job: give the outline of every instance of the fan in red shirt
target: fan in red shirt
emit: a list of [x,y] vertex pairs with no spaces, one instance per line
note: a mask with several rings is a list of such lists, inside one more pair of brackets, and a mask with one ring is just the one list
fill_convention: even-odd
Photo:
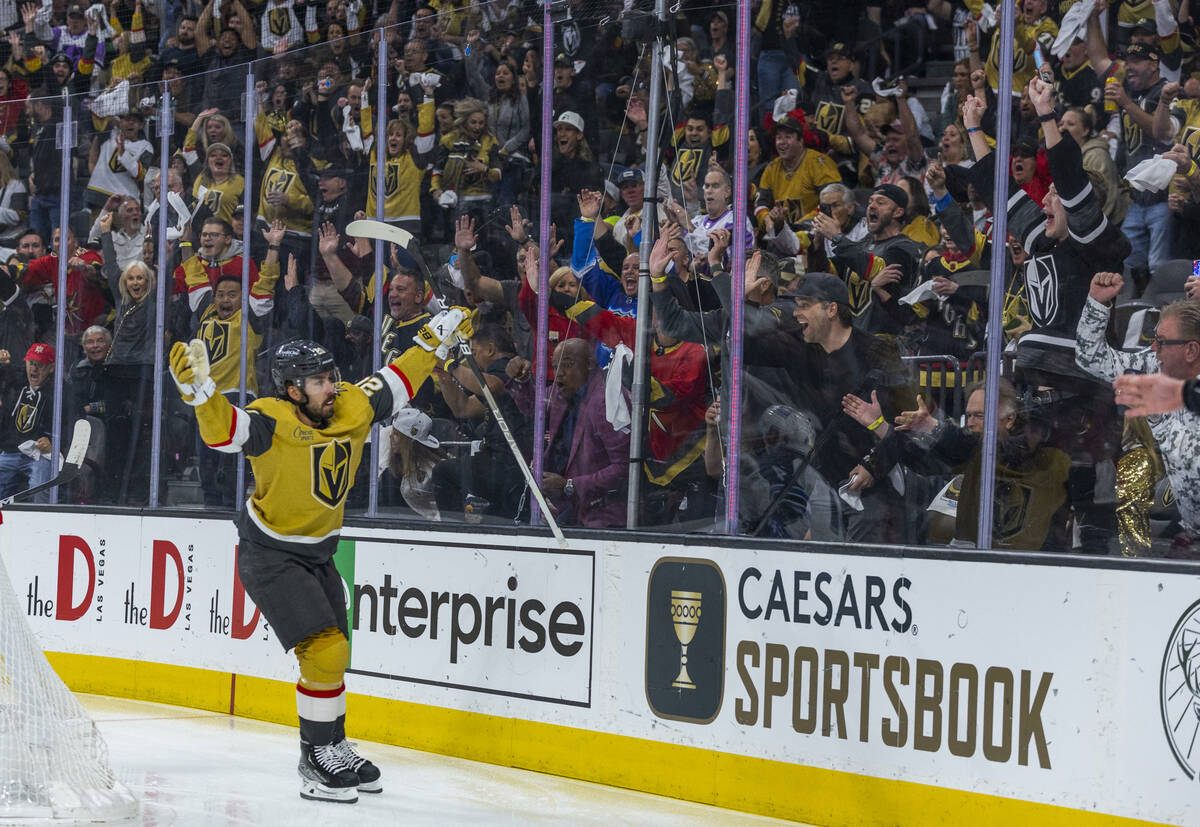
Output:
[[29,87],[22,78],[10,76],[8,69],[0,68],[0,136],[8,136],[16,130],[21,116],[25,109],[26,100],[29,95]]
[[[104,281],[102,271],[103,258],[94,251],[79,247],[74,232],[68,228],[67,242],[69,250],[73,251],[68,259],[66,282],[66,332],[68,339],[80,337],[84,330],[109,311],[109,303],[104,292]],[[30,262],[23,273],[21,282],[23,293],[43,291],[51,302],[55,301],[55,290],[58,279],[58,255],[60,231],[57,227],[53,233],[53,251]]]

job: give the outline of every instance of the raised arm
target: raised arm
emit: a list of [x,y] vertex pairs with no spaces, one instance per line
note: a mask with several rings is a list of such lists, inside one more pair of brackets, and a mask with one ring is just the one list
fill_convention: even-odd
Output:
[[211,40],[208,33],[212,23],[213,13],[213,0],[210,0],[205,6],[200,16],[195,28],[195,43],[198,56],[202,57],[208,52],[211,47]]
[[345,290],[350,286],[353,275],[341,260],[339,253],[341,245],[341,237],[336,228],[331,222],[323,222],[318,231],[318,251],[336,289],[340,292]]
[[908,104],[908,92],[907,83],[902,79],[899,84],[902,94],[896,100],[899,117],[905,135],[908,152],[908,157],[911,164],[918,165],[923,161],[924,151],[920,138],[920,132],[911,108]]
[[464,214],[457,221],[454,239],[458,262],[458,267],[463,276],[465,286],[470,289],[477,299],[483,299],[502,306],[504,302],[504,288],[498,280],[483,275],[479,269],[473,255],[477,240],[474,219]]
[[874,150],[874,144],[864,128],[858,113],[857,104],[859,95],[856,87],[852,84],[848,84],[841,87],[840,91],[845,113],[845,123],[847,131],[852,142],[859,152],[868,154]]
[[1173,143],[1176,135],[1179,130],[1179,124],[1172,116],[1171,110],[1174,101],[1179,95],[1182,89],[1179,83],[1171,82],[1165,84],[1161,92],[1158,103],[1153,115],[1153,135],[1155,140],[1161,143]]
[[1123,285],[1123,279],[1119,274],[1108,272],[1096,273],[1091,282],[1088,297],[1077,325],[1076,336],[1076,364],[1085,371],[1099,379],[1110,382],[1130,368],[1144,370],[1149,367],[1144,352],[1137,354],[1120,353],[1107,344],[1106,333],[1110,314],[1108,305],[1116,296]]
[[1104,79],[1107,75],[1112,65],[1100,20],[1101,16],[1107,14],[1108,6],[1108,0],[1093,0],[1093,5],[1086,24],[1087,34],[1086,46],[1090,65],[1099,78]]
[[1056,146],[1061,140],[1061,135],[1056,118],[1042,119],[1042,116],[1054,115],[1056,103],[1053,84],[1045,82],[1035,75],[1029,82],[1028,93],[1041,122],[1047,151]]

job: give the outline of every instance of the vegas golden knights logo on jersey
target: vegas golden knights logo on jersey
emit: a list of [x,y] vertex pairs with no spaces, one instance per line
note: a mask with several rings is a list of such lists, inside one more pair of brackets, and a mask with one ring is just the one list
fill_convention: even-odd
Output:
[[704,153],[704,149],[691,149],[685,148],[680,150],[676,161],[672,169],[672,175],[673,183],[678,184],[694,180],[699,169],[701,159]]
[[296,177],[295,173],[283,168],[275,167],[268,169],[264,181],[265,190],[269,193],[286,193]]
[[25,403],[21,403],[17,408],[14,419],[14,426],[17,431],[21,433],[26,433],[31,429],[35,419],[36,410],[36,406]]
[[291,17],[287,7],[272,9],[269,13],[269,26],[271,33],[278,37],[283,37],[291,30]]
[[1127,114],[1122,114],[1122,122],[1127,150],[1128,156],[1133,156],[1141,149],[1144,138],[1144,134],[1142,128]]
[[854,316],[860,316],[869,308],[871,301],[871,291],[870,282],[862,278],[855,272],[849,272],[847,280],[847,284],[850,307]]
[[815,121],[815,127],[831,135],[841,134],[845,109],[844,105],[823,101],[817,107]]
[[221,197],[221,192],[217,190],[208,190],[204,196],[203,203],[209,212],[215,214],[219,213]]
[[222,361],[228,354],[228,346],[230,335],[230,322],[213,319],[206,322],[203,326],[201,337],[208,351],[210,362],[214,363]]
[[389,163],[386,165],[385,178],[385,194],[390,196],[398,190],[400,170],[398,165],[394,163]]
[[321,503],[331,508],[337,508],[345,497],[352,481],[350,475],[351,440],[347,438],[311,446],[312,468],[312,494]]
[[1028,520],[1033,489],[1017,482],[998,480],[995,494],[996,534],[999,538],[1011,539],[1020,533]]

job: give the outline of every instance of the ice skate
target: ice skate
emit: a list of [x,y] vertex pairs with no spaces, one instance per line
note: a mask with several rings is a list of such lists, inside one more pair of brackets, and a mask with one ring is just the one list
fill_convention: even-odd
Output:
[[[332,744],[314,745],[302,742],[301,753],[298,770],[301,780],[300,796],[304,799],[342,803],[354,803],[358,801],[357,787],[361,778],[351,767],[340,748]],[[375,770],[375,783],[378,784],[378,770]]]
[[358,791],[364,793],[382,793],[381,773],[376,765],[359,755],[354,748],[353,743],[345,738],[333,746],[341,755],[343,760],[358,776]]

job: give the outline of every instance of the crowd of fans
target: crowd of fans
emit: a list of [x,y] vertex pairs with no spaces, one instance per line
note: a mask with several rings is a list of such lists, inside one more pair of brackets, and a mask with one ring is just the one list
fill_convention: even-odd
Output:
[[[323,342],[352,383],[412,345],[412,336],[441,302],[475,308],[474,358],[527,459],[540,451],[543,490],[564,526],[625,526],[631,427],[630,395],[642,233],[654,221],[657,238],[649,258],[652,341],[639,525],[707,532],[722,524],[729,415],[740,416],[741,530],[780,538],[973,545],[981,503],[985,349],[1002,347],[993,546],[1102,554],[1191,556],[1200,522],[1195,455],[1200,426],[1188,413],[1125,420],[1110,384],[1131,369],[1193,379],[1200,373],[1200,281],[1189,266],[1200,245],[1200,66],[1188,0],[1121,0],[905,3],[755,0],[751,20],[738,21],[734,5],[677,3],[662,29],[662,133],[649,135],[653,25],[648,4],[569,0],[555,11],[553,89],[542,89],[542,7],[526,0],[163,0],[106,0],[93,6],[0,2],[0,243],[1,497],[47,475],[55,364],[63,374],[63,425],[88,416],[97,435],[73,501],[137,506],[149,501],[157,335],[206,343],[220,392],[245,391],[271,395],[269,352],[296,336]],[[374,474],[382,510],[438,520],[525,522],[530,498],[473,369],[451,361],[416,391],[413,409],[382,434],[377,468],[364,463],[348,497],[362,509]],[[202,444],[187,409],[163,394],[161,501],[172,481],[197,479],[206,506],[236,508],[237,463]],[[415,235],[422,253],[386,244],[378,280],[374,242],[347,234],[349,222],[376,214],[379,165],[384,220]],[[729,318],[735,302],[745,310],[743,410],[730,412]],[[996,146],[1011,149],[1006,239],[992,238]],[[539,247],[534,231],[544,210],[552,221],[548,317],[538,319]],[[733,225],[733,149],[743,141],[748,159],[747,223]],[[999,30],[1005,14],[1015,15],[1013,86],[999,91]],[[540,336],[548,343],[546,410],[535,411],[534,360]],[[734,135],[734,86],[749,74],[750,130]],[[1003,334],[986,335],[992,281],[1004,281]],[[736,26],[753,25],[750,66],[737,66]],[[65,317],[56,316],[59,255],[67,256]],[[541,145],[543,94],[552,96],[552,145]],[[656,191],[647,192],[649,143],[660,157]],[[996,135],[999,108],[1012,107],[1012,134]],[[733,244],[746,247],[745,273],[731,273]],[[536,416],[545,416],[545,442],[532,445]],[[543,154],[552,155],[548,187],[538,179]],[[78,126],[63,145],[65,109]]]

